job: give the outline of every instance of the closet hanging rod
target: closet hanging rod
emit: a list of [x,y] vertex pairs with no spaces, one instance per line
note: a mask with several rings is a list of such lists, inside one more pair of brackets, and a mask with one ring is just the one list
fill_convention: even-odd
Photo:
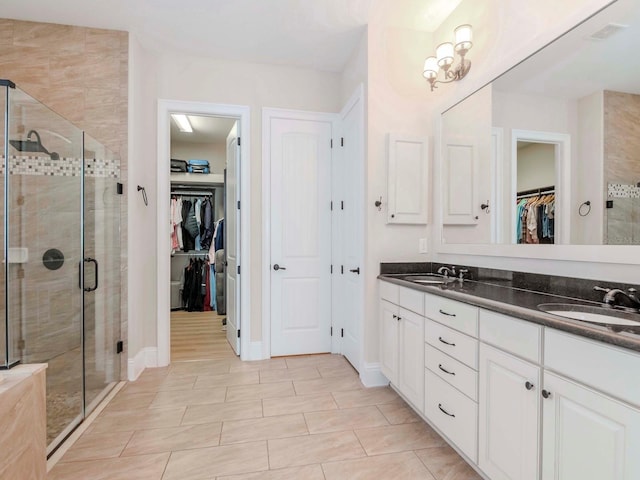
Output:
[[190,196],[213,196],[213,192],[197,191],[171,191],[171,195],[185,196],[189,197]]
[[551,193],[555,193],[555,186],[546,186],[548,187],[543,187],[536,189],[525,190],[517,192],[517,197],[523,197],[531,195],[539,195]]

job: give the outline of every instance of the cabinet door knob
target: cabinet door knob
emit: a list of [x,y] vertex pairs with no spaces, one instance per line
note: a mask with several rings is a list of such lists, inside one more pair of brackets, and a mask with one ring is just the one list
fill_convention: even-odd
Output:
[[530,383],[532,382],[527,381],[525,384],[525,388],[528,390],[532,390],[534,388],[534,384]]
[[551,392],[547,391],[548,390],[543,389],[541,393],[544,398],[547,399],[551,396]]
[[394,314],[393,313],[393,318],[396,319],[398,318],[398,316]]
[[442,408],[441,404],[438,404],[438,409],[439,407],[440,411],[449,416],[455,418],[455,414],[452,414],[448,412],[444,409]]

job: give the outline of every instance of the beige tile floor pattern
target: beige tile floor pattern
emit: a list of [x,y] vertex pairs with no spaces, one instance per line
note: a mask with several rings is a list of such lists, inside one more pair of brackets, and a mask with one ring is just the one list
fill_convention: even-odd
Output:
[[251,480],[366,480],[370,479],[477,480],[481,479],[464,461],[389,388],[364,389],[355,371],[341,355],[325,355],[279,358],[256,362],[243,362],[222,351],[221,358],[173,362],[170,367],[146,370],[137,381],[128,383],[49,473],[48,480]]

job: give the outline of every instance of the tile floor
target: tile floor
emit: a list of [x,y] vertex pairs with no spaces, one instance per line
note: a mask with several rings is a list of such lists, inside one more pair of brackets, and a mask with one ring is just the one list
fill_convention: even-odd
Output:
[[357,374],[341,355],[315,355],[274,359],[257,362],[242,362],[236,358],[227,358],[176,362],[166,368],[146,370],[138,381],[127,384],[49,473],[48,480],[198,480],[285,480],[362,480],[369,479],[480,480],[479,476],[389,388],[366,389],[360,383]]

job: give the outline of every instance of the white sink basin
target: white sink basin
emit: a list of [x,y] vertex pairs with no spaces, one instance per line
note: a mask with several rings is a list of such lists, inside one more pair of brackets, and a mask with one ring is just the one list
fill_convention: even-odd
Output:
[[640,327],[640,314],[636,313],[630,313],[613,310],[610,308],[594,306],[565,304],[552,304],[542,304],[538,305],[539,309],[545,312],[567,318],[603,325],[630,327]]

